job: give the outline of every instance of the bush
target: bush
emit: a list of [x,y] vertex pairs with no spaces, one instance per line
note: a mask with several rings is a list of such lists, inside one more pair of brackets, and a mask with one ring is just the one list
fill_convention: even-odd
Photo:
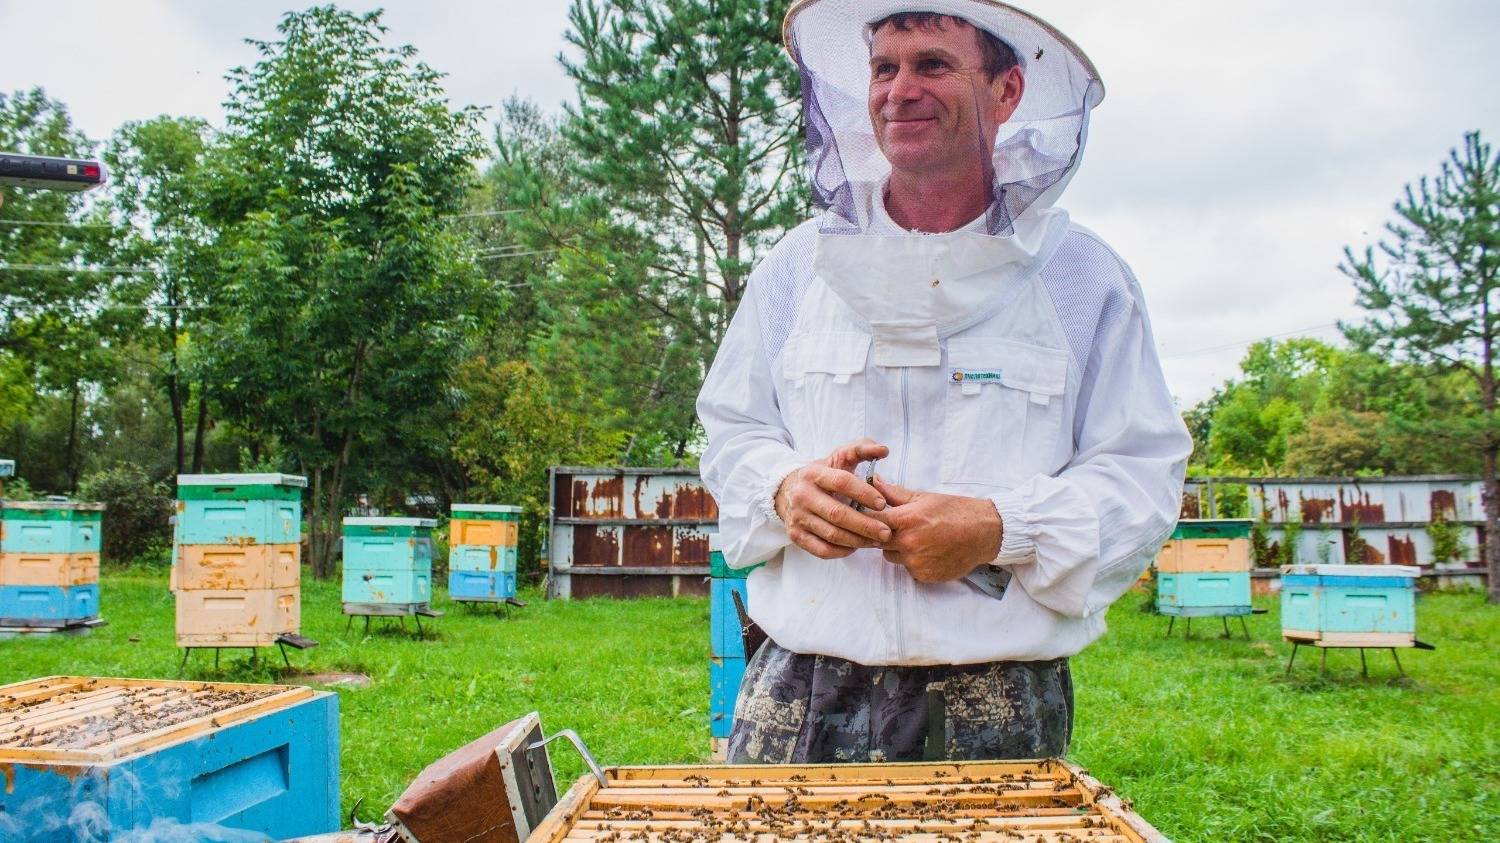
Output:
[[123,464],[88,476],[81,481],[78,498],[85,501],[105,503],[106,507],[103,522],[103,558],[116,562],[130,562],[148,554],[159,555],[170,547],[171,535],[169,520],[172,513],[174,500],[172,489],[165,483],[152,481],[140,466]]
[[1470,551],[1463,539],[1463,531],[1461,525],[1448,520],[1443,511],[1435,509],[1433,516],[1426,529],[1431,541],[1433,550],[1433,562],[1438,564],[1468,561]]

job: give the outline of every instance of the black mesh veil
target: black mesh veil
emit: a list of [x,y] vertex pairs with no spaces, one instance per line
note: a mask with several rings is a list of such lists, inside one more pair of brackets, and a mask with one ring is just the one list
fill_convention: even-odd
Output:
[[1072,42],[1045,23],[1018,9],[990,0],[798,0],[789,11],[784,28],[787,47],[800,67],[803,90],[808,168],[814,203],[828,212],[823,217],[823,233],[859,233],[868,230],[870,220],[862,201],[890,175],[891,166],[879,148],[869,112],[871,24],[900,12],[932,12],[957,17],[998,38],[1014,52],[1024,76],[1025,91],[1018,109],[1000,126],[990,153],[992,203],[988,215],[987,232],[1004,237],[1013,233],[1018,219],[1051,206],[1077,167],[1086,138],[1090,111],[1103,99],[1104,87],[1091,62]]

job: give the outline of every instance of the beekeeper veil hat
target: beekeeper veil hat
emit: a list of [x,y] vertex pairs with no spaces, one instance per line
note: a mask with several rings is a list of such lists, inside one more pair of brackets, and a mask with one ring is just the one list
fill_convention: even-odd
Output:
[[[809,176],[814,202],[822,211],[815,268],[819,276],[872,328],[876,364],[890,366],[939,366],[940,338],[973,325],[995,311],[1005,291],[1039,270],[1067,232],[1067,215],[1053,205],[1080,163],[1091,111],[1105,93],[1099,75],[1083,52],[1056,29],[1026,12],[992,0],[795,0],[784,22],[784,40],[801,73]],[[961,230],[920,236],[894,224],[884,206],[884,190],[893,168],[880,146],[871,113],[894,98],[872,96],[872,50],[892,15],[923,12],[946,16],[936,21],[905,18],[898,29],[921,32],[952,31],[954,17],[998,40],[1005,49],[990,48],[1020,70],[1024,88],[1016,109],[997,127],[1002,109],[984,107],[1000,76],[980,77],[978,68],[965,68],[968,87],[953,85],[938,72],[926,80],[919,54],[911,90],[938,92],[925,104],[911,97],[923,117],[936,113],[942,153],[983,183],[989,208]],[[974,155],[972,168],[962,159]]]
[[990,155],[994,206],[987,227],[992,234],[1011,235],[1015,219],[1051,207],[1077,167],[1085,141],[1090,110],[1102,100],[1105,91],[1098,73],[1083,51],[1051,25],[1019,9],[991,0],[796,0],[785,17],[784,42],[802,74],[809,173],[815,203],[833,214],[830,225],[864,229],[859,193],[883,182],[891,166],[880,150],[869,113],[872,25],[900,13],[929,12],[956,17],[1000,40],[1012,52],[1024,76],[1024,97],[987,149],[981,147],[982,129],[971,126],[978,153]]

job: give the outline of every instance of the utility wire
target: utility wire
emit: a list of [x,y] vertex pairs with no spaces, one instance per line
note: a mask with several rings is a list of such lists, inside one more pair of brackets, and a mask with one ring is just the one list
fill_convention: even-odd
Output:
[[96,224],[48,221],[18,220],[0,220],[0,225],[49,227],[64,228],[114,228],[115,226],[108,224]]
[[158,270],[129,267],[114,267],[110,266],[94,267],[79,267],[63,265],[20,264],[12,263],[0,263],[0,270],[9,270],[76,273],[129,274],[153,274]]
[[1162,359],[1168,359],[1200,355],[1242,347],[1266,340],[1288,337],[1336,326],[1338,322],[1330,322],[1289,331],[1216,346],[1162,355]]

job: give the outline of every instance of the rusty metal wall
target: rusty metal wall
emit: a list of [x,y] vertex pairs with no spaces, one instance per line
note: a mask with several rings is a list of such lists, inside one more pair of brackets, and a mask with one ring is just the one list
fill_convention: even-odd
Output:
[[1433,566],[1432,543],[1426,529],[1436,513],[1461,526],[1461,538],[1470,551],[1468,561],[1437,566],[1442,569],[1461,569],[1476,563],[1483,538],[1482,482],[1474,478],[1459,476],[1420,476],[1416,477],[1368,477],[1263,478],[1239,477],[1192,478],[1187,485],[1182,512],[1209,515],[1213,487],[1228,485],[1246,485],[1252,518],[1259,519],[1264,511],[1270,518],[1270,540],[1276,547],[1286,540],[1285,524],[1292,521],[1300,525],[1297,538],[1297,562],[1305,564],[1342,564],[1363,553],[1363,563]]
[[548,551],[549,563],[548,596],[555,598],[606,596],[621,598],[691,594],[706,595],[709,569],[708,535],[717,531],[718,509],[695,469],[674,468],[556,467],[549,470],[551,490]]

